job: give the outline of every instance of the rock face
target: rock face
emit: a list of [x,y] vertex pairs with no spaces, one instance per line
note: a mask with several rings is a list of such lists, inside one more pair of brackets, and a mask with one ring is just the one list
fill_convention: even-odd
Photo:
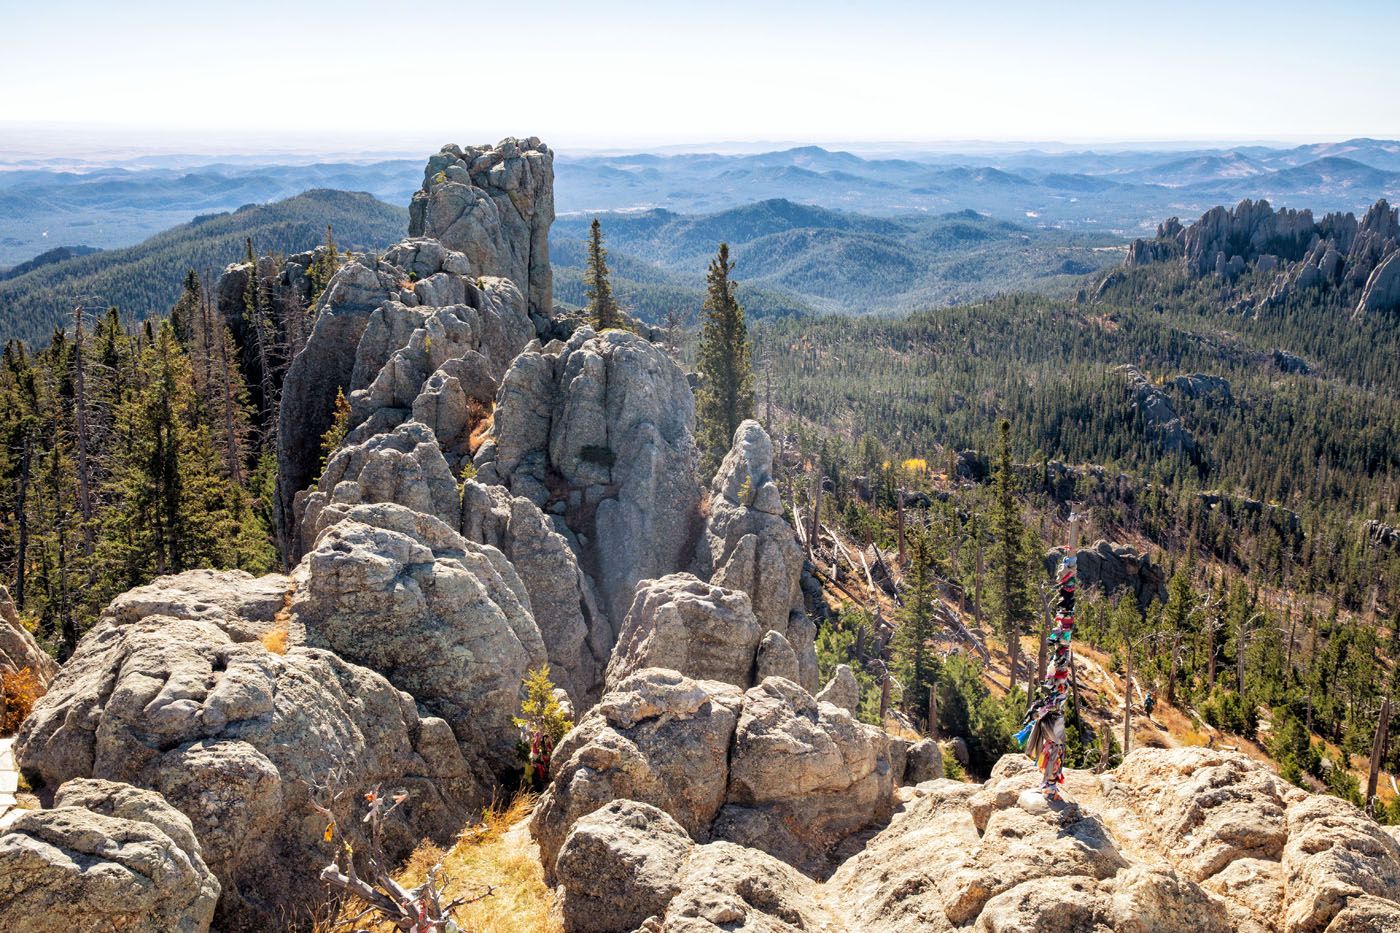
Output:
[[[223,887],[218,914],[226,925],[268,926],[313,906],[306,892],[319,890],[316,872],[329,856],[320,839],[324,827],[310,807],[310,786],[332,783],[345,794],[333,808],[343,828],[359,843],[358,793],[377,784],[406,788],[410,800],[395,813],[385,841],[393,854],[405,855],[424,837],[449,841],[488,792],[466,763],[445,721],[420,715],[415,702],[380,675],[321,650],[296,646],[276,655],[256,641],[235,641],[226,630],[255,631],[256,620],[225,621],[232,606],[247,605],[259,582],[243,575],[243,588],[218,601],[189,600],[176,576],[109,610],[83,640],[24,725],[16,742],[16,762],[38,788],[57,788],[75,778],[97,778],[154,790],[189,819],[205,860]],[[161,601],[171,612],[187,605],[193,618],[138,614],[140,601]],[[208,578],[195,578],[190,587],[208,592]]]
[[760,630],[747,594],[706,583],[689,574],[676,574],[641,583],[626,617],[607,671],[607,686],[613,689],[633,673],[644,668],[667,668],[698,680],[715,680],[747,688],[752,685]]
[[6,587],[0,586],[0,673],[11,673],[28,668],[45,686],[58,671],[58,663],[40,647],[30,632],[24,626]]
[[648,804],[666,813],[694,839],[721,838],[769,853],[786,862],[820,873],[832,848],[844,838],[889,816],[893,779],[884,731],[856,722],[847,711],[817,701],[794,683],[773,676],[746,692],[718,681],[694,681],[673,671],[651,668],[635,672],[603,697],[556,749],[553,777],[531,824],[548,877],[554,875],[562,842],[579,819],[621,798]]
[[637,583],[688,568],[697,538],[699,493],[694,480],[693,397],[684,373],[660,349],[630,333],[612,330],[600,336],[585,326],[564,343],[526,350],[517,357],[502,381],[493,425],[475,460],[479,482],[500,485],[562,519],[615,631],[630,606]]
[[156,793],[113,782],[76,779],[59,789],[52,809],[22,812],[0,836],[0,928],[35,933],[68,933],[75,930],[119,930],[137,933],[201,933],[210,927],[221,886],[203,860],[190,820]]
[[713,583],[748,592],[761,628],[782,633],[799,657],[799,683],[810,691],[817,690],[815,631],[804,611],[801,582],[804,554],[784,516],[779,490],[772,474],[773,450],[771,441],[758,423],[749,419],[741,424],[711,486],[710,511],[701,560],[708,559]]
[[[1093,546],[1080,548],[1077,555],[1079,580],[1082,587],[1096,586],[1107,596],[1126,589],[1132,593],[1140,607],[1145,607],[1153,600],[1165,602],[1167,596],[1165,571],[1151,560],[1150,556],[1139,553],[1134,547],[1098,540]],[[1053,574],[1063,555],[1063,548],[1055,548],[1047,552],[1043,561],[1048,573]]]
[[566,538],[535,504],[522,497],[510,495],[502,486],[485,486],[469,479],[463,486],[461,529],[464,538],[498,548],[519,573],[547,651],[552,680],[561,686],[580,709],[595,703],[602,690],[603,672],[616,636],[602,609],[591,578],[580,569],[577,557]]
[[414,194],[410,207],[410,235],[434,238],[468,256],[474,274],[498,274],[515,282],[525,294],[531,314],[547,319],[552,311],[552,275],[548,249],[548,232],[554,218],[553,181],[553,153],[536,137],[525,139],[507,139],[495,146],[460,147],[450,144],[428,160],[421,189]]
[[517,733],[510,719],[518,710],[524,673],[546,662],[544,646],[529,609],[528,595],[514,568],[496,548],[467,541],[442,521],[396,504],[353,506],[325,530],[294,576],[295,594],[291,604],[291,620],[305,630],[306,644],[335,651],[340,657],[379,672],[449,724],[465,749],[483,754],[487,767],[503,771],[514,764]]

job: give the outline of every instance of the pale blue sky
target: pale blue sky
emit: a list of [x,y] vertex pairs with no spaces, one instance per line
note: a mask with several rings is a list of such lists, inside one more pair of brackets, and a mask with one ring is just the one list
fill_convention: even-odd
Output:
[[1268,140],[1400,135],[1400,2],[1037,2],[946,3],[873,0],[866,2],[553,2],[549,0],[395,4],[377,0],[246,0],[230,3],[63,0],[0,0],[0,121],[104,124],[130,132],[173,127],[274,138],[324,134],[386,148],[411,139],[490,139],[509,134],[537,134],[561,146],[615,146],[724,140],[1155,139]]

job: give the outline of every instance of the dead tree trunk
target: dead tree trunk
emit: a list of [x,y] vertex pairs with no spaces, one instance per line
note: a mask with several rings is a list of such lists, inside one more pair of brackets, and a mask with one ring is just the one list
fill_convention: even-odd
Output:
[[1390,698],[1386,697],[1383,701],[1380,711],[1378,725],[1374,740],[1370,759],[1366,792],[1365,797],[1365,804],[1369,808],[1376,793],[1381,762],[1385,752],[1387,740],[1388,727],[1391,710]]

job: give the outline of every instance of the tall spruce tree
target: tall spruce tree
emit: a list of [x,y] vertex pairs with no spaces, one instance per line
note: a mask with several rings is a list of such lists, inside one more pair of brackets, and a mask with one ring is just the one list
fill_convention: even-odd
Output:
[[905,692],[907,708],[917,711],[927,709],[928,689],[937,683],[940,662],[934,642],[939,628],[935,611],[938,597],[933,569],[934,557],[928,532],[918,531],[910,533],[909,552],[911,563],[905,578],[904,604],[892,646],[896,669]]
[[730,260],[727,243],[721,243],[707,273],[707,289],[698,355],[698,369],[704,381],[696,393],[696,414],[698,438],[705,476],[712,474],[728,449],[740,423],[754,415],[754,379],[752,367],[752,346],[743,310],[736,297],[736,284],[730,276],[734,266]]
[[607,264],[607,251],[604,245],[600,222],[596,217],[591,225],[585,275],[586,293],[589,300],[588,311],[596,331],[620,326],[620,317],[611,287],[609,270]]

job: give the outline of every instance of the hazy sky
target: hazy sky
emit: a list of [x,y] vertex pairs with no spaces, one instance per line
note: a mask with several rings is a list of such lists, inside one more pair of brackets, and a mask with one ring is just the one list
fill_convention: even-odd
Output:
[[1104,2],[908,2],[900,0],[705,3],[524,0],[448,3],[341,0],[242,0],[238,3],[63,0],[0,0],[0,121],[102,124],[93,140],[162,128],[293,141],[322,135],[388,149],[534,133],[558,146],[593,147],[728,140],[1171,139],[1246,140],[1400,136],[1400,2]]

